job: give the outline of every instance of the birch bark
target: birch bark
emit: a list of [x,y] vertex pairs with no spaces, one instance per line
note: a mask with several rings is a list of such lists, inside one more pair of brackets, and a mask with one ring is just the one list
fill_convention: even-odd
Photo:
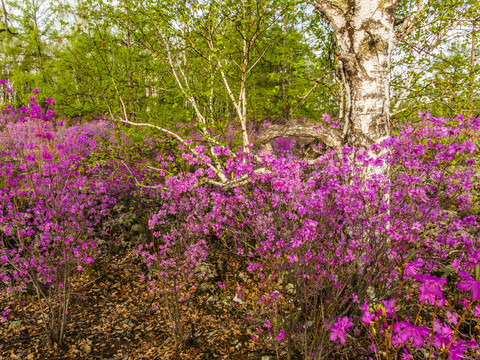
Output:
[[360,146],[367,146],[374,142],[378,142],[390,135],[390,98],[389,91],[391,54],[396,41],[396,37],[394,29],[396,8],[398,0],[315,0],[311,3],[328,19],[334,30],[340,51],[339,57],[339,64],[342,68],[345,78],[344,86],[349,99],[345,102],[349,104],[345,110],[344,125],[344,140],[350,144]]

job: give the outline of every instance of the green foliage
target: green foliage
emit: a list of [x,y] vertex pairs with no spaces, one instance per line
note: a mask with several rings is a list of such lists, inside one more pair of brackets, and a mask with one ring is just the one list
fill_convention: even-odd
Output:
[[[51,19],[53,8],[48,6],[49,25],[44,28],[41,37],[35,28],[28,32],[30,38],[43,40],[41,52],[27,62],[21,60],[20,48],[34,48],[35,40],[28,43],[17,38],[10,48],[13,70],[3,76],[14,80],[16,88],[42,87],[57,99],[57,112],[68,117],[105,114],[115,118],[127,116],[131,121],[146,122],[162,126],[183,125],[184,131],[202,115],[211,127],[222,133],[228,120],[239,115],[228,90],[237,99],[245,91],[246,116],[253,125],[265,120],[283,121],[295,118],[317,118],[326,111],[335,113],[338,106],[335,97],[339,97],[333,62],[335,47],[327,22],[301,1],[251,0],[241,3],[237,1],[200,3],[188,1],[155,1],[135,0],[118,4],[112,1],[86,0],[73,7],[69,5],[56,8],[56,12],[73,13],[73,17],[62,17],[55,24]],[[53,46],[52,39],[62,33],[64,46]],[[26,29],[26,19],[21,27]]]
[[[27,102],[32,88],[41,87],[44,96],[53,96],[57,102],[56,112],[69,118],[108,116],[173,128],[184,133],[209,130],[221,137],[226,133],[226,122],[243,114],[252,128],[265,121],[283,123],[298,119],[319,119],[323,113],[338,115],[341,96],[340,80],[336,74],[337,54],[336,40],[328,21],[311,6],[300,0],[261,0],[196,2],[191,0],[159,1],[133,0],[120,3],[110,0],[82,0],[75,4],[61,4],[47,0],[10,0],[7,4],[10,29],[18,34],[2,33],[0,45],[1,77],[9,79],[15,90],[13,96],[1,100],[16,105]],[[451,117],[461,111],[472,116],[480,113],[478,49],[480,4],[473,0],[423,1],[420,10],[418,1],[401,0],[397,10],[397,29],[401,35],[393,54],[391,84],[393,121],[401,121],[415,117],[418,111],[430,109],[433,115]],[[203,116],[206,125],[197,125]]]
[[[416,117],[417,112],[429,109],[434,116],[454,117],[461,112],[471,117],[480,114],[480,97],[478,91],[480,83],[480,67],[478,63],[478,51],[480,22],[478,16],[480,9],[480,4],[473,0],[425,1],[420,12],[416,1],[402,0],[397,12],[397,18],[413,20],[408,26],[403,27],[404,32],[412,25],[406,37],[401,38],[395,49],[393,60],[391,89],[393,97],[392,102],[395,121]],[[396,27],[401,30],[402,22]],[[399,98],[403,99],[399,105]]]
[[54,88],[55,64],[57,60],[58,50],[62,48],[64,39],[62,30],[57,26],[55,19],[58,15],[51,2],[44,0],[16,0],[7,2],[8,9],[9,27],[15,34],[1,33],[0,53],[2,77],[7,78],[15,89],[14,97],[10,101],[16,106],[27,102],[33,88],[38,87],[50,92]]

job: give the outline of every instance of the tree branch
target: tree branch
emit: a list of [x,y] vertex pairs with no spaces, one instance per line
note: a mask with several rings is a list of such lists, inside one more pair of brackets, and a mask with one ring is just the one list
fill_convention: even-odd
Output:
[[306,94],[301,97],[299,102],[291,112],[290,111],[289,117],[292,117],[294,113],[300,106],[304,101],[311,93],[315,91],[315,90],[318,86],[321,80],[321,78],[319,78],[315,80],[315,84],[308,90]]
[[[175,138],[184,145],[185,145],[187,149],[195,155],[197,156],[200,154],[193,149],[192,149],[186,141],[179,135],[169,130],[159,126],[147,123],[140,123],[132,122],[127,119],[123,119],[119,118],[118,121],[131,125],[135,126],[150,127],[165,133]],[[222,181],[224,183],[228,182],[228,178],[216,167],[211,164],[208,164],[208,167],[211,168]]]
[[423,10],[423,0],[419,0],[418,4],[417,11],[410,23],[408,25],[409,20],[410,16],[407,16],[403,22],[401,28],[397,31],[396,36],[397,34],[397,40],[402,40],[412,32],[414,28],[415,24],[416,21],[422,12]]
[[254,143],[260,146],[262,146],[268,143],[272,140],[281,137],[306,137],[318,139],[329,147],[338,150],[343,146],[342,136],[340,131],[333,128],[317,128],[311,125],[271,125],[259,131],[260,132]]
[[332,2],[334,1],[326,0],[306,0],[306,2],[312,5],[325,16],[325,18],[329,21],[336,32],[345,25],[346,21],[344,14],[344,9],[337,5]]

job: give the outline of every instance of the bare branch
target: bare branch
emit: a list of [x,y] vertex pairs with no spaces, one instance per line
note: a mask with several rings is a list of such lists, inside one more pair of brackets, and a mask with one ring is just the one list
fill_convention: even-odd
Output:
[[[410,108],[406,107],[405,108],[396,110],[392,113],[390,113],[390,116],[393,117],[404,112],[408,110],[410,110]],[[435,103],[435,101],[430,101],[422,103],[424,106]]]
[[210,59],[208,58],[199,51],[195,46],[190,38],[190,37],[187,36],[186,38],[189,42],[190,43],[193,50],[201,57],[209,62],[210,62]]
[[8,25],[8,15],[5,2],[4,0],[1,0],[4,14],[5,31],[6,33],[9,32]]
[[315,80],[315,84],[308,90],[306,94],[301,97],[299,102],[295,107],[290,113],[289,115],[290,117],[293,116],[294,113],[300,106],[304,101],[311,93],[315,91],[315,90],[318,86],[321,80],[321,78],[319,78]]
[[[184,95],[192,105],[199,120],[202,124],[206,125],[205,119],[198,107],[196,101],[190,93],[189,95],[185,87],[186,86],[188,90],[188,81],[185,85],[181,82],[176,70],[176,68],[173,62],[171,50],[167,40],[165,38],[161,32],[161,30],[155,25],[165,47],[165,48],[172,73],[177,84]],[[180,70],[182,75],[186,81],[185,74],[180,66]],[[202,129],[205,134],[206,129]]]
[[[165,133],[175,138],[180,142],[185,145],[187,149],[198,157],[199,153],[190,147],[186,140],[185,140],[179,135],[169,130],[159,126],[147,123],[140,123],[132,122],[127,119],[123,119],[119,118],[118,121],[131,125],[135,126],[148,127],[153,128],[160,131]],[[216,174],[224,183],[228,181],[228,178],[216,167],[211,164],[208,164],[208,167],[212,169]]]
[[[200,182],[200,184],[204,183],[208,183],[219,187],[225,190],[231,188],[243,186],[249,183],[254,180],[248,175],[244,175],[240,177],[229,181],[225,183],[221,183],[211,179],[206,179]],[[255,174],[262,174],[269,173],[270,171],[263,167],[255,170]]]
[[342,135],[344,140],[348,137],[347,136],[349,129],[351,113],[352,104],[351,103],[351,93],[350,84],[346,81],[345,76],[345,70],[343,61],[342,61],[340,69],[342,82],[344,84],[345,88],[345,110],[343,114],[344,116],[344,126]]
[[275,138],[284,137],[308,137],[318,139],[329,147],[335,149],[340,149],[343,145],[341,132],[333,128],[320,128],[309,125],[271,125],[261,130],[255,142],[256,144],[261,146],[268,143]]
[[153,189],[157,189],[161,187],[163,186],[161,185],[152,185],[154,186],[145,185],[139,182],[136,177],[125,162],[122,160],[121,162],[125,167],[133,178],[137,186],[144,188]]
[[411,65],[409,71],[413,70],[405,82],[401,93],[398,99],[394,105],[392,110],[394,111],[393,115],[397,113],[397,110],[401,105],[405,99],[408,90],[416,74],[416,73],[420,67],[421,62],[419,61],[416,65],[412,64]]
[[414,16],[409,25],[408,24],[409,20],[410,17],[405,18],[405,19],[401,27],[397,32],[397,40],[402,40],[411,33],[414,29],[416,21],[420,15],[423,11],[423,0],[419,0],[416,14]]
[[343,9],[338,5],[334,4],[334,2],[329,0],[306,0],[306,2],[312,5],[323,14],[328,21],[329,21],[336,32],[340,29],[345,26],[346,20],[344,13],[344,9]]
[[246,72],[247,73],[249,73],[258,63],[263,57],[268,49],[270,48],[271,44],[268,44],[268,45],[263,52],[259,56],[256,60],[252,66],[250,66]]
[[[244,112],[242,111],[241,104],[244,93],[242,88],[240,92],[239,97],[239,102],[236,100],[222,66],[220,60],[216,56],[217,67],[219,71],[224,84],[228,94],[236,111],[242,126],[242,134],[243,138],[244,150],[248,152],[248,146],[250,142],[246,128],[246,120],[244,116]],[[212,52],[215,53],[215,47],[210,33],[209,35],[208,44]],[[245,86],[243,82],[240,87]],[[241,80],[244,81],[244,79]]]

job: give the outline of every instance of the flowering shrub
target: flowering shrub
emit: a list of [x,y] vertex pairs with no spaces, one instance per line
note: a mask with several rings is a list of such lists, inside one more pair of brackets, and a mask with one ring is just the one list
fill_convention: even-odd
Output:
[[[224,174],[234,179],[248,176],[250,182],[242,187],[224,189],[208,185],[208,176],[214,176],[205,165],[205,158],[184,154],[184,158],[198,169],[168,179],[162,189],[163,209],[153,216],[150,225],[158,239],[143,253],[149,265],[155,264],[162,277],[177,277],[172,287],[181,294],[179,283],[195,288],[192,276],[195,265],[204,260],[208,249],[208,238],[218,239],[211,246],[223,243],[234,255],[248,257],[247,271],[257,274],[260,288],[267,291],[256,304],[255,316],[271,312],[274,326],[258,332],[280,340],[293,352],[296,342],[309,358],[326,358],[336,351],[329,342],[339,343],[339,356],[415,354],[423,348],[437,357],[442,351],[453,358],[463,351],[477,352],[477,345],[457,328],[452,328],[449,336],[441,325],[427,327],[439,322],[439,309],[450,303],[452,315],[459,305],[458,290],[472,289],[474,302],[478,300],[476,285],[468,274],[476,264],[478,243],[475,192],[471,184],[475,168],[476,145],[465,135],[479,130],[479,121],[459,118],[452,122],[431,118],[420,124],[408,126],[397,135],[367,150],[344,147],[340,154],[331,151],[317,159],[313,165],[293,158],[238,153],[233,157],[222,151],[217,153],[225,157]],[[430,336],[433,327],[434,335],[441,331],[450,341],[442,348],[435,336]],[[471,312],[466,311],[459,322],[471,320]],[[442,289],[448,285],[452,290],[445,299]],[[416,305],[420,315],[416,322],[412,310]],[[355,340],[348,346],[350,329]],[[374,312],[381,307],[385,309],[381,314]],[[460,280],[457,291],[452,284]]]
[[[295,156],[293,143],[287,138],[276,140],[277,156],[262,153],[234,151],[217,143],[210,151],[187,140],[177,149],[164,139],[143,138],[138,145],[111,130],[110,122],[99,122],[67,128],[55,119],[53,99],[46,98],[47,109],[42,109],[33,96],[29,107],[4,110],[0,132],[0,190],[1,278],[7,292],[34,290],[45,317],[45,329],[53,341],[61,345],[67,319],[73,276],[97,258],[103,220],[111,216],[112,205],[122,201],[149,219],[150,239],[136,249],[150,269],[146,277],[157,297],[168,306],[172,329],[180,345],[185,337],[180,304],[196,294],[200,265],[219,247],[234,260],[245,265],[246,270],[258,283],[256,302],[242,301],[242,280],[217,282],[217,292],[230,293],[249,314],[252,338],[291,355],[299,351],[304,358],[457,358],[479,356],[477,344],[480,288],[480,263],[477,189],[472,182],[477,171],[477,136],[480,126],[479,119],[438,119],[422,114],[420,123],[405,125],[396,135],[366,150],[345,146],[340,152],[326,151],[314,161],[302,161]],[[235,185],[223,186],[214,180],[220,173]],[[9,308],[3,310],[3,318],[11,317]],[[325,115],[324,121],[338,126]],[[196,144],[202,137],[195,132]]]
[[[34,290],[41,307],[45,329],[52,342],[62,346],[63,339],[68,313],[73,276],[94,261],[97,252],[99,232],[102,219],[109,216],[111,207],[115,204],[125,190],[134,186],[113,159],[103,164],[92,163],[89,159],[101,150],[101,138],[112,137],[111,124],[100,122],[64,129],[62,123],[56,123],[54,111],[49,107],[42,109],[32,95],[30,106],[19,109],[3,112],[0,136],[0,233],[2,237],[0,279],[6,286],[6,292]],[[44,101],[51,107],[54,103],[53,99],[48,98]],[[6,320],[9,310],[4,309],[2,321]]]

